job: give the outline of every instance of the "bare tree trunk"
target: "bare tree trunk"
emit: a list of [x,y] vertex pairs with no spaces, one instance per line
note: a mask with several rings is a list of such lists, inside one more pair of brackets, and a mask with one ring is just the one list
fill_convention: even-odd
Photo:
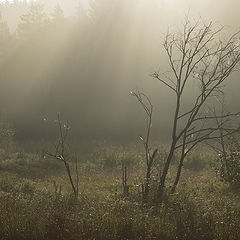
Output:
[[77,191],[73,182],[73,181],[70,170],[69,164],[65,161],[64,162],[66,169],[69,179],[70,182],[72,187],[73,192],[75,196],[76,198],[77,196]]
[[180,96],[178,93],[177,97],[176,110],[175,109],[174,121],[172,133],[172,142],[169,154],[166,162],[164,166],[163,172],[160,180],[159,189],[159,194],[160,202],[162,197],[165,185],[166,177],[169,170],[170,164],[172,161],[174,155],[175,149],[177,142],[176,134],[177,130],[178,117],[180,106]]
[[172,142],[172,145],[166,162],[164,166],[164,167],[160,180],[160,182],[158,190],[158,195],[160,202],[161,200],[161,199],[163,195],[165,184],[166,178],[169,168],[171,162],[173,158],[174,152],[175,147],[176,143],[174,145]]
[[128,192],[129,188],[127,184],[127,165],[126,167],[123,163],[122,165],[122,181],[123,191],[123,195],[126,196],[128,195]]
[[186,155],[182,155],[180,159],[179,165],[178,168],[176,177],[173,185],[171,189],[171,190],[172,195],[175,191],[177,186],[180,179],[181,171],[182,171],[183,163],[185,156]]
[[146,177],[146,181],[144,190],[143,195],[143,201],[146,202],[149,194],[150,182],[151,172],[151,168],[149,165],[147,168]]

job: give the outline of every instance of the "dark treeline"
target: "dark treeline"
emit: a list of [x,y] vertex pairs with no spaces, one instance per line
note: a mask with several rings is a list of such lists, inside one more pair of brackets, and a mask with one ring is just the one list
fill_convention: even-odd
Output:
[[[108,137],[114,139],[129,138],[134,139],[143,132],[142,128],[145,122],[144,114],[136,102],[129,95],[130,90],[140,89],[151,95],[152,100],[155,106],[153,134],[164,137],[168,131],[169,116],[173,102],[166,91],[156,82],[150,78],[149,74],[158,68],[160,63],[163,70],[166,65],[161,58],[161,34],[164,33],[171,17],[160,11],[166,7],[154,1],[136,0],[101,0],[89,2],[89,7],[82,5],[77,1],[72,0],[71,8],[67,13],[62,6],[56,3],[51,9],[40,3],[49,4],[45,1],[5,3],[0,5],[2,16],[0,20],[0,80],[1,84],[0,93],[0,104],[1,110],[7,113],[9,120],[14,124],[18,137],[40,137],[52,134],[53,122],[59,112],[63,119],[68,119],[72,128],[72,133],[77,137],[104,138]],[[47,122],[43,123],[43,118],[47,118]],[[13,20],[19,16],[19,21]]]

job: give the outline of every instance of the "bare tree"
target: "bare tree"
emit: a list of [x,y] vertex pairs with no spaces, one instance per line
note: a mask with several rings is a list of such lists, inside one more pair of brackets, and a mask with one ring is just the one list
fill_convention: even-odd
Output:
[[[194,149],[198,144],[206,141],[220,138],[219,130],[220,128],[224,137],[236,129],[230,128],[226,128],[224,124],[217,126],[212,123],[215,119],[222,119],[224,121],[233,115],[237,115],[237,113],[220,113],[213,115],[208,109],[210,105],[209,103],[213,104],[214,100],[223,90],[223,85],[226,81],[232,72],[236,70],[240,59],[239,32],[235,33],[226,39],[221,41],[222,27],[216,29],[212,22],[206,24],[202,21],[198,21],[192,24],[187,19],[183,26],[182,32],[172,33],[167,32],[163,45],[169,61],[170,71],[166,73],[153,72],[152,76],[169,89],[175,96],[175,110],[173,118],[172,132],[170,150],[163,169],[159,185],[159,190],[160,198],[164,190],[166,178],[171,163],[176,150],[180,150],[180,155],[179,164],[175,180],[172,186],[172,193],[174,192],[179,181],[184,160],[188,153]],[[194,82],[199,85],[198,91],[192,100],[192,105],[186,110],[183,105],[183,100],[186,95],[186,89]]]
[[145,137],[141,136],[140,137],[143,143],[145,151],[146,168],[146,172],[145,183],[143,187],[143,200],[146,201],[148,197],[150,185],[152,167],[158,150],[159,149],[155,149],[151,154],[150,146],[149,145],[152,122],[153,106],[148,96],[145,94],[141,92],[131,92],[131,93],[138,101],[144,110],[146,114],[147,118],[146,131],[146,135]]
[[129,190],[129,185],[127,183],[128,178],[127,171],[127,167],[124,163],[123,161],[122,164],[122,178],[123,194],[124,196],[128,196]]
[[75,184],[72,176],[70,167],[68,161],[68,156],[66,153],[66,146],[67,148],[66,142],[67,138],[70,128],[68,124],[63,124],[59,113],[56,122],[58,124],[59,136],[58,140],[57,141],[54,145],[54,152],[46,152],[47,155],[63,162],[69,179],[69,180],[74,194],[76,198],[78,194],[78,183],[79,179],[78,175],[77,156],[74,157],[76,157],[75,161],[76,159],[76,171],[77,177],[76,184]]

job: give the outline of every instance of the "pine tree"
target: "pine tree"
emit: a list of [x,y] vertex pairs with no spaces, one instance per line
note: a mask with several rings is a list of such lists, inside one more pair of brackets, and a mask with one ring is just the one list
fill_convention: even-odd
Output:
[[21,16],[21,22],[18,26],[17,33],[18,37],[26,40],[27,39],[31,39],[37,36],[42,33],[43,30],[48,23],[48,19],[45,13],[44,12],[43,6],[38,4],[31,4],[27,13]]
[[9,45],[11,40],[11,36],[7,22],[4,21],[2,17],[2,15],[0,12],[0,57],[2,60],[3,56],[8,48],[8,44]]
[[60,19],[60,21],[64,19],[64,13],[60,5],[61,4],[56,4],[58,5],[55,5],[53,13],[51,15],[53,19],[54,20],[59,21]]

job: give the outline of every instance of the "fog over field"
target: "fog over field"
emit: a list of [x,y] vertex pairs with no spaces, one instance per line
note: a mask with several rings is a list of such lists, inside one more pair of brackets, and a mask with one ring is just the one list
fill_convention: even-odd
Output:
[[240,235],[240,24],[240,0],[11,0],[0,0],[0,240],[162,240],[240,240]]
[[[223,33],[227,36],[230,32],[237,31],[240,25],[239,13],[240,5],[239,0],[125,0],[50,0],[40,0],[36,1],[1,1],[0,10],[2,18],[0,22],[0,109],[6,115],[16,130],[17,137],[21,138],[40,139],[44,135],[52,135],[53,122],[58,113],[71,124],[71,135],[80,139],[135,140],[144,131],[145,117],[144,112],[136,101],[130,94],[130,90],[141,90],[151,98],[154,108],[152,134],[157,141],[167,141],[169,137],[171,118],[174,109],[175,99],[171,92],[158,81],[149,75],[155,71],[165,72],[169,67],[162,43],[167,30],[174,31],[181,28],[187,15],[192,22],[201,19],[208,21],[213,21],[216,27],[226,26]],[[235,72],[226,83],[226,104],[229,109],[238,109],[240,100],[239,91],[239,72]],[[189,97],[184,99],[184,103],[187,108],[198,85],[194,83],[186,89]]]

